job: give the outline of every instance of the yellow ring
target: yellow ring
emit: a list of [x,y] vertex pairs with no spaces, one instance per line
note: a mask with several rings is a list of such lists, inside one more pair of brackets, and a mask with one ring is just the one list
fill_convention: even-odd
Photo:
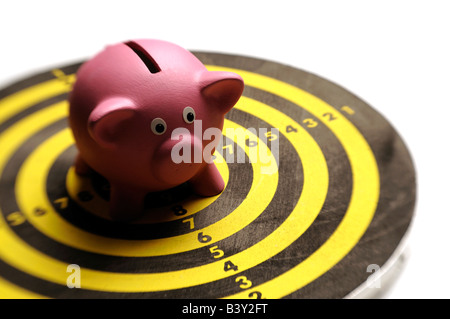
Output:
[[[58,79],[54,79],[32,86],[10,95],[0,100],[0,124],[9,118],[22,111],[40,102],[60,94],[66,93],[70,91],[70,86]],[[67,79],[73,82],[75,75],[68,75]]]
[[[260,165],[256,162],[252,164],[253,170],[253,179],[251,188],[245,200],[231,213],[219,221],[202,229],[181,235],[166,238],[143,240],[129,240],[109,238],[87,232],[72,225],[55,212],[45,193],[47,176],[51,166],[59,155],[73,143],[70,130],[66,128],[43,143],[27,158],[19,172],[16,181],[16,195],[18,206],[31,224],[42,233],[56,241],[78,249],[95,253],[115,256],[136,257],[161,256],[174,254],[192,250],[205,246],[205,244],[198,241],[198,233],[202,232],[212,237],[211,244],[221,240],[240,230],[249,224],[262,213],[269,203],[275,193],[278,182],[278,173],[270,175],[261,173]],[[43,216],[36,216],[33,212],[38,207],[48,212]],[[243,128],[233,122],[225,121],[225,127]],[[45,121],[36,114],[36,121]],[[253,139],[258,138],[250,133]],[[248,153],[249,158],[253,155]]]
[[[257,88],[281,97],[305,109],[312,114],[330,129],[338,139],[346,151],[351,166],[353,181],[353,188],[350,202],[344,218],[334,233],[319,249],[295,267],[275,278],[251,289],[261,292],[265,298],[280,298],[301,288],[313,281],[329,270],[350,252],[365,232],[371,222],[377,207],[380,189],[379,175],[377,163],[370,146],[362,135],[354,125],[329,104],[309,93],[287,83],[262,75],[246,71],[223,67],[209,66],[209,70],[222,70],[239,73],[247,85]],[[248,292],[242,292],[228,296],[231,298],[248,298]],[[328,121],[323,116],[327,113],[331,113],[336,120]]]
[[[202,266],[173,272],[153,274],[115,274],[87,269],[83,269],[83,288],[105,291],[156,291],[174,289],[192,286],[231,276],[231,273],[223,273],[223,261],[219,261]],[[320,211],[327,192],[328,178],[326,162],[316,142],[304,130],[299,130],[299,134],[294,141],[294,146],[299,153],[308,151],[309,155],[301,158],[308,176],[313,177],[314,183],[306,184],[295,211],[289,219],[298,228],[287,232],[302,235],[298,232],[306,230]],[[64,285],[66,277],[65,272],[67,265],[50,257],[42,255],[37,251],[27,245],[10,230],[6,227],[0,227],[4,230],[0,233],[5,245],[1,253],[3,257],[16,267],[34,275]],[[246,250],[229,258],[240,262],[240,271],[251,268],[269,258],[285,248],[283,245],[273,245],[274,241],[279,243],[280,239],[272,235],[267,246],[268,240],[258,243]],[[296,123],[277,110],[272,110],[286,123]],[[249,103],[255,103],[259,106],[270,107],[249,99]],[[253,253],[254,258],[248,258],[247,253],[250,249]],[[42,267],[34,267],[30,265],[38,265]],[[7,223],[2,218],[1,223]],[[280,229],[283,234],[286,229]],[[305,207],[312,209],[306,211]]]
[[0,278],[0,299],[43,299],[47,298],[43,296],[29,291],[21,287],[17,286],[13,284],[1,277]]
[[[276,278],[257,287],[258,290],[263,291],[265,296],[272,298],[283,296],[302,287],[316,278],[333,266],[352,249],[364,232],[371,220],[378,200],[379,186],[379,178],[375,160],[369,146],[356,128],[342,116],[342,121],[331,123],[324,122],[338,137],[348,154],[354,176],[354,189],[349,207],[346,216],[333,236],[315,253],[296,267]],[[324,102],[308,93],[280,81],[246,71],[229,69],[243,75],[245,82],[249,85],[254,86],[281,96],[303,107],[320,119],[324,111],[339,115],[336,110]],[[357,208],[362,208],[363,216],[356,216]],[[365,207],[360,202],[364,200],[357,196],[363,196],[369,207]],[[0,167],[3,167],[5,156],[0,161]],[[242,294],[238,294],[231,297],[247,297]],[[370,184],[368,188],[361,187],[364,183]],[[355,154],[357,150],[363,153],[359,156]],[[3,236],[5,227],[1,227],[1,233]],[[320,106],[315,113],[314,111],[318,103]],[[331,254],[332,258],[328,258],[327,252]],[[351,229],[355,224],[360,227]],[[352,142],[356,142],[356,147],[352,146]],[[327,256],[325,261],[319,258]],[[221,67],[217,69],[223,70],[228,68]],[[356,221],[360,217],[360,224]],[[364,175],[365,169],[369,171]],[[7,118],[3,115],[0,119]],[[2,218],[1,223],[6,223]],[[288,292],[286,287],[291,288]],[[339,133],[341,129],[345,130]],[[357,160],[361,161],[359,165]],[[300,94],[297,96],[292,94]]]
[[[74,167],[71,167],[68,171],[66,178],[66,189],[71,199],[75,201],[78,205],[90,213],[109,220],[108,211],[109,205],[108,201],[99,196],[95,196],[96,192],[91,182],[91,178],[82,176],[75,173]],[[172,203],[168,205],[152,209],[151,213],[140,219],[136,223],[143,223],[147,224],[172,221],[186,218],[193,215],[199,211],[207,207],[220,197],[220,193],[219,195],[208,197],[193,197]],[[216,150],[215,155],[219,158],[215,160],[215,164],[224,180],[226,189],[229,179],[229,171],[228,166],[221,156]],[[170,206],[180,205],[188,212],[180,217],[170,212]],[[93,195],[92,199],[88,201],[81,201],[77,195],[82,191],[86,191]]]

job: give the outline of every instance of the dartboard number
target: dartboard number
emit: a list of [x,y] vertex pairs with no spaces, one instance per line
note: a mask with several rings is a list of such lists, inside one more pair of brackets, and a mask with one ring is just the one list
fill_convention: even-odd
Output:
[[355,113],[355,112],[351,107],[344,105],[346,106],[342,106],[341,109],[343,111],[350,115],[354,115]]
[[55,77],[66,85],[70,88],[71,88],[74,82],[74,78],[69,75],[66,75],[62,70],[58,69],[54,69],[53,71],[52,69],[52,73]]
[[66,209],[68,206],[68,197],[64,197],[57,199],[53,201],[53,203],[59,205],[59,208],[62,209]]
[[232,271],[230,270],[236,271],[238,270],[238,266],[234,264],[231,261],[227,260],[229,261],[225,261],[224,266],[224,271]]
[[272,131],[269,131],[265,133],[265,135],[268,141],[273,141],[277,139],[278,137],[278,135],[272,133]]
[[182,220],[183,223],[189,223],[189,229],[194,229],[195,225],[194,224],[194,218],[192,217],[185,219]]
[[201,233],[198,233],[198,237],[197,237],[199,242],[202,243],[207,243],[211,241],[212,239],[212,237],[208,235],[204,235],[203,232],[199,232]]
[[46,211],[45,209],[40,207],[36,207],[33,212],[34,215],[38,217],[45,215],[47,213],[47,209]]
[[333,114],[330,112],[326,112],[328,113],[324,113],[322,116],[326,118],[329,121],[333,121],[337,119],[337,117]]
[[298,132],[297,128],[293,127],[292,125],[288,125],[286,128],[286,133]]
[[213,256],[213,258],[218,259],[224,256],[224,251],[218,248],[218,246],[214,246],[210,248],[210,251]]
[[180,205],[175,205],[177,206],[173,206],[171,209],[176,216],[182,216],[186,214],[187,212],[187,210]]
[[246,276],[240,276],[235,279],[236,283],[240,283],[239,287],[242,289],[247,289],[251,287],[252,286],[252,282],[249,280],[248,280]]
[[[236,278],[235,282],[241,284],[238,286],[242,289],[247,289],[251,288],[253,284],[252,283],[246,276],[240,276]],[[254,299],[263,299],[262,294],[260,291],[253,291],[248,294],[248,296],[249,298]]]
[[[273,141],[277,139],[278,137],[279,136],[275,134],[271,131],[267,131],[269,132],[265,132],[264,135],[267,139],[267,141]],[[258,146],[258,141],[250,140],[251,139],[247,137],[245,141],[246,145],[249,147],[254,147]]]
[[351,115],[355,114],[355,110],[353,110],[350,106],[344,105],[345,106],[341,107],[341,110],[350,115]]
[[228,151],[229,155],[233,155],[234,154],[233,149],[233,145],[229,144],[224,146],[223,145],[223,149],[226,151]]
[[318,124],[318,122],[311,118],[306,118],[308,119],[303,120],[303,122],[306,126],[308,128],[313,128],[317,126]]
[[245,141],[246,145],[249,147],[256,147],[258,143],[256,142],[258,141],[251,141],[248,137]]
[[254,291],[250,293],[249,293],[248,297],[254,299],[262,299],[262,293],[258,291]]
[[6,220],[8,221],[11,226],[17,226],[23,224],[26,220],[25,216],[20,212],[17,211],[9,214],[6,216]]

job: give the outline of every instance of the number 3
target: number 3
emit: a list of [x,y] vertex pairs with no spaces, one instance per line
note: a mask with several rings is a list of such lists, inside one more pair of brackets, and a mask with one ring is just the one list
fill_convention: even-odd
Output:
[[306,118],[308,119],[303,120],[303,123],[309,128],[313,128],[317,126],[319,124],[316,121],[310,118]]
[[241,282],[240,286],[238,286],[242,289],[246,289],[251,287],[252,286],[252,282],[249,280],[248,280],[246,276],[240,276],[236,278],[236,282],[238,283]]

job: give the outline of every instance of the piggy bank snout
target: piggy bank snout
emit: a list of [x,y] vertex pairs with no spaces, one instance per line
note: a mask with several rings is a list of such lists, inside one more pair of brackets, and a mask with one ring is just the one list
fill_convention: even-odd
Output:
[[203,153],[202,140],[196,136],[191,134],[182,134],[173,136],[162,143],[160,147],[155,151],[152,162],[152,169],[156,178],[162,182],[175,185],[185,182],[194,176],[198,171],[204,162],[203,157]]

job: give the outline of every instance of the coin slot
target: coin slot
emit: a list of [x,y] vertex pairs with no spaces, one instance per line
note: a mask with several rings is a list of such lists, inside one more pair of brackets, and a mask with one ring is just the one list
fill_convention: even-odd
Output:
[[160,72],[161,70],[157,64],[147,51],[141,47],[138,43],[131,41],[124,43],[133,50],[139,57],[144,63],[150,72],[153,74]]

